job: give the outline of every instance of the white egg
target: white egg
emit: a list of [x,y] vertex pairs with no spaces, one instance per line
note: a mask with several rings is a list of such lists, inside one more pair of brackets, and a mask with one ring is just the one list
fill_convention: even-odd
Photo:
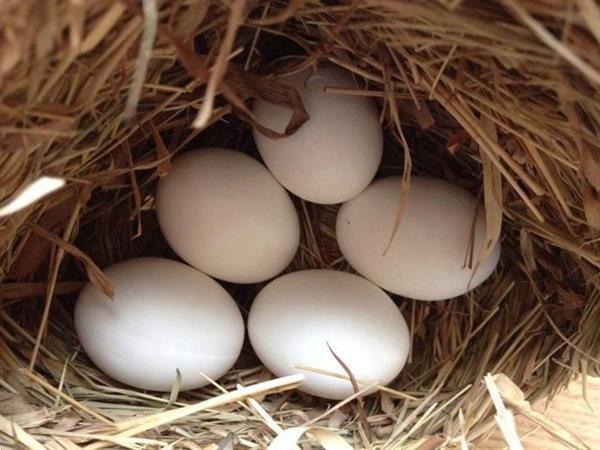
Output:
[[392,381],[402,369],[406,361],[410,345],[410,337],[407,325],[401,313],[385,292],[372,283],[357,275],[329,270],[307,270],[284,275],[271,282],[257,296],[251,308],[248,321],[248,330],[251,343],[258,356],[268,369],[278,376],[302,373],[307,377],[299,389],[318,396],[331,399],[343,399],[354,393],[350,380],[302,369],[297,366],[312,368],[328,373],[346,376],[346,372],[330,351],[329,346],[350,369],[362,389],[375,382],[384,385]]
[[163,234],[174,251],[186,262],[207,274],[222,280],[239,283],[253,283],[263,281],[280,273],[293,259],[299,244],[300,229],[297,213],[288,194],[262,164],[245,154],[231,150],[216,148],[207,148],[186,153],[175,159],[172,166],[172,172],[159,183],[156,196],[158,221]]
[[[283,78],[281,82],[294,87],[299,91],[310,118],[294,135],[279,139],[270,139],[254,129],[254,137],[260,153],[266,165],[283,186],[301,198],[315,203],[330,204],[343,202],[357,195],[372,181],[381,160],[383,148],[383,134],[376,106],[371,99],[358,96],[323,92],[325,87],[356,88],[352,74],[336,67],[323,67],[315,74],[309,71]],[[279,106],[259,100],[253,108],[259,122],[276,131],[283,132],[291,116],[291,112]]]
[[400,199],[401,177],[395,176],[377,180],[360,195],[343,205],[338,214],[336,228],[338,244],[348,263],[358,272],[386,290],[410,298],[422,300],[441,300],[459,296],[478,286],[492,274],[500,258],[500,245],[496,244],[489,256],[481,262],[475,273],[465,265],[471,242],[473,242],[472,261],[476,262],[484,244],[485,232],[485,215],[483,207],[477,207],[477,200],[470,192],[441,179],[413,176],[407,201],[400,224],[389,248],[385,251],[392,236]]
[[209,383],[202,373],[217,380],[232,367],[239,356],[244,338],[244,324],[239,309],[229,294],[215,281],[206,275],[182,263],[160,258],[138,258],[118,263],[106,269],[105,273],[114,286],[115,296],[112,301],[90,282],[83,288],[76,305],[74,318],[76,330],[83,348],[94,363],[112,378],[137,388],[169,392],[175,382],[177,368],[181,374],[181,390],[193,389]]

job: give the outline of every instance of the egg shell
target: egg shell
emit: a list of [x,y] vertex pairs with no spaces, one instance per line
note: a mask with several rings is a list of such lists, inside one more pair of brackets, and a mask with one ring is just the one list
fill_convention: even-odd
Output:
[[183,260],[205,273],[221,280],[239,283],[255,283],[271,278],[281,272],[292,260],[299,246],[300,228],[297,213],[289,195],[261,163],[241,152],[218,148],[206,148],[185,153],[174,160],[171,174],[160,181],[156,194],[157,212],[160,228],[171,247]]
[[109,376],[128,385],[147,390],[169,391],[175,383],[177,368],[181,373],[181,390],[194,389],[209,383],[202,373],[217,380],[233,366],[241,350],[244,337],[244,324],[239,309],[229,294],[215,281],[199,271],[179,262],[158,258],[137,258],[115,264],[104,271],[114,286],[115,296],[113,301],[89,282],[81,292],[77,301],[74,316],[75,327],[82,346],[92,361]]
[[357,275],[329,270],[306,270],[283,275],[270,283],[260,291],[251,308],[248,321],[248,330],[251,343],[257,355],[269,370],[280,377],[302,372],[306,377],[299,389],[318,396],[331,399],[342,399],[354,394],[350,381],[294,367],[300,365],[346,376],[346,372],[332,354],[328,345],[350,369],[362,388],[376,382],[387,384],[397,376],[405,364],[410,346],[410,337],[407,325],[401,313],[386,293],[374,284]]
[[[343,202],[360,193],[371,181],[375,175],[382,157],[383,145],[383,134],[377,109],[373,101],[367,97],[323,92],[325,87],[357,88],[351,72],[334,67],[322,67],[316,74],[308,71],[282,78],[281,82],[297,89],[310,118],[298,131],[289,137],[274,139],[265,136],[255,129],[254,137],[261,156],[269,169],[282,185],[298,196],[313,203],[330,204]],[[284,132],[292,112],[277,105],[258,100],[253,108],[259,122],[274,130]]]
[[[348,263],[358,272],[386,290],[410,298],[422,300],[441,300],[459,296],[478,286],[492,274],[500,258],[500,243],[496,244],[489,256],[481,262],[473,276],[473,270],[464,266],[474,228],[473,262],[476,262],[484,244],[485,234],[485,215],[483,206],[478,208],[475,196],[462,188],[444,180],[426,177],[413,176],[405,208],[398,228],[388,249],[400,203],[401,176],[394,176],[377,180],[362,193],[342,206],[337,216],[336,231],[339,246]],[[477,218],[473,229],[473,222],[477,210]]]

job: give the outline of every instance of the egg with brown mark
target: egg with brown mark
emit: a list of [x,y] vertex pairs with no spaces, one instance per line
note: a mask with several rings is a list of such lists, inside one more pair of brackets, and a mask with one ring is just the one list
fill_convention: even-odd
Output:
[[[254,129],[254,137],[261,156],[269,169],[281,184],[294,194],[308,201],[321,204],[332,204],[344,202],[358,194],[369,184],[375,175],[382,157],[383,147],[383,132],[379,120],[379,113],[372,99],[349,93],[334,93],[325,91],[326,86],[354,91],[359,90],[351,72],[332,66],[325,66],[314,72],[308,70],[282,78],[278,81],[297,89],[310,118],[292,136],[276,139],[269,138]],[[260,123],[276,131],[283,132],[291,116],[291,111],[277,105],[258,100],[253,109]]]

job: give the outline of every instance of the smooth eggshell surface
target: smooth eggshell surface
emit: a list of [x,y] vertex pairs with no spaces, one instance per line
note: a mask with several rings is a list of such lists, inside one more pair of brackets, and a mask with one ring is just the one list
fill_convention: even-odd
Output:
[[98,367],[116,380],[141,389],[170,391],[176,379],[176,368],[181,371],[181,390],[193,389],[209,383],[202,373],[217,380],[233,366],[241,350],[244,337],[244,324],[237,306],[228,293],[215,281],[199,271],[181,263],[159,258],[137,258],[118,263],[105,270],[115,289],[115,299],[111,300],[89,282],[81,292],[75,308],[75,327],[81,343],[87,354]]
[[471,240],[474,217],[477,209],[477,217],[474,228],[473,262],[477,261],[483,246],[485,235],[485,216],[483,207],[477,208],[476,198],[469,192],[444,180],[413,175],[407,201],[400,224],[388,250],[386,250],[392,236],[400,199],[401,177],[395,176],[377,180],[360,195],[343,205],[338,214],[336,228],[338,244],[348,263],[358,272],[386,290],[410,298],[422,300],[441,300],[459,296],[476,287],[488,278],[494,270],[500,258],[500,244],[496,244],[489,256],[481,262],[474,275],[472,269],[464,267]]
[[404,366],[410,346],[410,337],[407,325],[401,313],[385,292],[364,278],[352,274],[328,270],[307,270],[284,275],[274,280],[260,291],[251,308],[248,321],[248,330],[251,343],[258,356],[268,369],[280,377],[301,372],[307,377],[299,389],[317,396],[332,399],[342,399],[354,394],[350,381],[294,367],[300,365],[342,375],[347,374],[329,349],[328,344],[348,367],[364,387],[375,382],[386,384],[392,381]]
[[[309,71],[282,78],[280,82],[294,87],[299,91],[310,118],[294,135],[279,139],[270,139],[254,129],[254,137],[260,153],[266,165],[283,186],[301,198],[315,203],[330,204],[344,202],[361,192],[373,179],[381,160],[383,148],[383,134],[377,109],[372,100],[364,97],[323,92],[325,87],[335,87],[357,89],[351,73],[335,67],[323,67],[315,74]],[[279,106],[259,100],[255,105],[254,111],[260,123],[276,131],[283,132],[291,116],[291,112]]]
[[188,152],[175,159],[172,166],[172,172],[159,183],[156,196],[158,217],[161,230],[173,250],[184,260],[204,273],[225,281],[240,283],[253,283],[263,281],[280,273],[292,260],[298,248],[300,232],[298,216],[289,195],[262,164],[249,156],[237,151],[215,148],[204,149]]

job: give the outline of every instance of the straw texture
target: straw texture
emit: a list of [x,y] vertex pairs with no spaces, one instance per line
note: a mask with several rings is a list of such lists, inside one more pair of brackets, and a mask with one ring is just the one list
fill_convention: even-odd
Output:
[[[13,204],[31,183],[43,176],[64,179],[67,184],[0,221],[0,447],[60,449],[97,448],[260,448],[319,442],[327,448],[459,448],[476,443],[498,424],[515,446],[511,417],[529,412],[529,402],[557,391],[577,372],[600,374],[600,9],[594,0],[405,1],[387,0],[321,1],[304,0],[142,1],[8,0],[0,3],[0,208]],[[340,65],[356,74],[357,90],[327,89],[337,94],[370,96],[376,99],[387,135],[382,174],[404,174],[404,189],[409,189],[411,172],[447,178],[479,195],[486,206],[488,247],[502,238],[504,259],[493,278],[466,297],[439,303],[423,303],[397,298],[415,340],[409,364],[395,383],[361,402],[351,400],[337,406],[291,391],[299,379],[272,380],[249,350],[220,384],[189,393],[159,396],[122,387],[95,369],[78,347],[70,316],[74,295],[88,279],[110,294],[112,288],[100,269],[116,261],[143,254],[174,257],[159,234],[152,203],[156,181],[170,171],[170,159],[185,149],[216,144],[255,154],[250,126],[275,134],[254,120],[250,101],[259,97],[285,106],[295,113],[284,134],[292,134],[308,118],[297,94],[277,83],[277,74],[325,62]],[[291,267],[348,269],[334,242],[335,207],[321,207],[297,201],[303,229],[302,249]],[[260,287],[227,286],[245,311]],[[579,448],[586,447],[555,422],[545,424],[558,440]]]

